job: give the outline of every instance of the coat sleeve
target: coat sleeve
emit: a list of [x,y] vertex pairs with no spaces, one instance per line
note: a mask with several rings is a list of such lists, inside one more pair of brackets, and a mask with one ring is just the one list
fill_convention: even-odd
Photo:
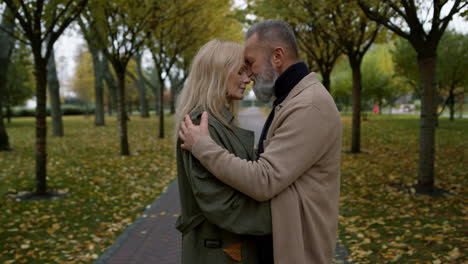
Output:
[[[190,153],[184,151],[185,164],[189,164],[187,170],[190,174],[188,178],[196,200],[201,210],[208,221],[224,229],[237,234],[254,235],[262,235],[271,234],[272,230],[270,202],[258,202],[218,180]],[[214,127],[210,126],[210,133],[215,143],[223,145],[221,138]]]
[[271,199],[290,185],[321,158],[338,135],[337,130],[341,129],[341,123],[329,118],[317,107],[312,104],[295,105],[286,112],[282,114],[281,123],[275,130],[269,140],[268,145],[257,161],[248,161],[240,159],[230,153],[218,145],[209,137],[201,137],[192,148],[192,153],[212,174],[225,183],[258,201],[263,201]]

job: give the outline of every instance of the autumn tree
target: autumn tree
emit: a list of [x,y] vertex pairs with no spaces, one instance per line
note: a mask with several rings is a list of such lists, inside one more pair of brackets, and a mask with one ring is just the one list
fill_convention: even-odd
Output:
[[[455,98],[463,94],[464,90],[468,83],[468,75],[465,74],[465,70],[468,66],[468,36],[463,34],[447,30],[444,34],[438,47],[437,74],[436,78],[437,88],[437,97],[440,98],[436,103],[441,106],[441,110],[438,115],[442,114],[446,106],[449,106],[450,120],[454,120],[455,104]],[[417,62],[417,56],[416,52],[410,43],[405,39],[399,39],[395,41],[395,45],[392,51],[392,56],[395,63],[396,74],[402,78],[413,87],[416,94],[420,97],[421,91],[419,84],[420,79]]]
[[361,102],[362,80],[361,66],[364,56],[376,39],[381,28],[378,24],[373,22],[362,13],[354,2],[343,0],[336,0],[334,1],[321,2],[318,12],[322,14],[321,24],[316,25],[327,29],[325,33],[335,45],[339,46],[343,53],[347,55],[352,72],[352,126],[351,153],[361,153]]
[[[108,63],[106,58],[104,56],[96,38],[97,33],[94,26],[92,20],[89,25],[86,25],[83,20],[79,16],[78,21],[81,31],[87,43],[88,49],[92,57],[92,62],[94,77],[94,86],[95,118],[94,122],[96,126],[105,126],[104,101],[104,82],[105,68],[104,64]],[[91,18],[90,16],[87,17]]]
[[342,53],[342,51],[339,46],[330,41],[325,33],[312,25],[314,24],[310,22],[302,25],[297,25],[294,27],[298,41],[299,46],[306,55],[309,67],[317,68],[321,75],[323,84],[330,92],[331,88],[331,75],[336,62]]
[[[154,98],[155,108],[156,115],[159,115],[160,104],[162,100],[159,100],[160,88],[158,73],[156,71],[155,67],[150,67],[140,76],[146,85],[148,86],[152,93]],[[141,64],[137,65],[140,69],[141,70],[143,71]]]
[[136,64],[137,72],[137,76],[135,81],[137,86],[138,92],[139,104],[140,116],[143,118],[148,118],[149,116],[149,111],[148,102],[146,94],[146,85],[144,80],[144,76],[142,68],[142,53],[141,51],[136,53],[134,57]]
[[[177,60],[177,56],[185,49],[191,46],[190,40],[187,37],[187,33],[184,34],[182,31],[190,27],[193,22],[187,25],[186,15],[191,12],[195,13],[198,8],[201,8],[201,5],[196,8],[192,6],[189,6],[190,10],[179,5],[171,5],[165,8],[165,11],[161,14],[164,18],[159,25],[148,32],[147,36],[149,49],[154,63],[154,67],[158,83],[158,92],[155,96],[159,102],[158,106],[159,118],[159,138],[164,138],[164,105],[163,98],[166,85],[165,82],[168,77],[170,72]],[[192,2],[196,4],[200,4],[200,2]]]
[[179,70],[172,72],[169,76],[171,90],[170,105],[170,113],[175,115],[176,111],[176,98],[180,92],[183,87],[183,84],[186,79],[186,76],[183,70]]
[[[241,28],[239,23],[233,18],[229,16],[231,9],[231,2],[227,0],[191,1],[185,0],[168,4],[160,14],[162,19],[158,26],[153,27],[147,36],[148,40],[147,46],[150,51],[154,62],[154,66],[158,84],[158,88],[157,100],[159,100],[159,138],[164,138],[164,105],[162,100],[164,92],[166,89],[166,80],[172,76],[176,76],[178,71],[185,65],[188,69],[191,59],[202,45],[213,38],[219,38],[233,40],[241,40]],[[171,103],[175,103],[176,89],[171,89]],[[183,83],[183,77],[178,82]],[[175,85],[172,88],[179,86]]]
[[77,63],[73,77],[71,80],[71,90],[75,93],[77,98],[84,101],[91,102],[95,96],[95,89],[91,89],[91,88],[95,82],[94,68],[93,62],[93,58],[90,52],[86,51],[85,49],[81,49],[78,53],[75,59]]
[[34,93],[34,81],[33,64],[31,58],[31,52],[28,46],[21,42],[17,41],[9,62],[7,80],[4,87],[5,88],[1,94],[2,99],[6,110],[6,115],[8,122],[11,122],[12,107],[24,104],[29,99],[33,97]]
[[280,19],[288,22],[294,31],[298,42],[300,53],[303,54],[308,65],[311,70],[318,71],[321,75],[323,84],[330,92],[330,78],[335,64],[342,53],[340,47],[331,41],[326,31],[328,28],[321,25],[321,21],[323,21],[325,14],[318,11],[316,1],[306,0],[293,1],[281,0],[275,0],[271,1],[255,1],[252,7],[254,13],[259,16],[265,19]]
[[417,63],[417,55],[415,51],[410,44],[406,39],[398,38],[393,42],[393,46],[390,50],[394,66],[395,75],[405,81],[408,85],[412,87],[415,94],[419,97],[421,94],[419,82],[419,73]]
[[[455,14],[459,12],[465,12],[468,5],[468,1],[464,0],[445,1],[441,0],[426,1],[420,0],[391,0],[385,1],[363,0],[358,0],[360,7],[369,18],[384,26],[396,34],[408,40],[416,51],[422,90],[422,105],[420,123],[418,185],[417,183],[416,187],[417,191],[421,193],[431,193],[435,190],[434,185],[435,141],[436,111],[436,79],[437,51],[439,43],[449,23]],[[394,16],[381,12],[382,8],[389,9],[393,11]],[[441,14],[444,6],[448,7],[448,12],[445,16]]]
[[[402,84],[399,78],[395,76],[391,54],[388,50],[390,45],[386,44],[376,44],[366,54],[363,59],[361,67],[362,73],[362,105],[369,110],[376,102],[381,110],[383,106],[389,106],[390,110],[396,98],[408,91],[407,85]],[[349,99],[352,93],[352,71],[348,63],[344,60],[340,60],[334,71],[332,79],[333,87],[332,94],[340,107],[347,107],[350,103]]]
[[103,58],[102,61],[102,65],[103,69],[104,79],[108,92],[108,101],[107,99],[108,107],[108,111],[109,115],[112,115],[114,110],[117,111],[118,99],[117,100],[118,94],[118,86],[117,81],[109,66],[109,64],[108,60]]
[[334,88],[330,92],[333,97],[336,104],[339,110],[345,113],[348,113],[349,108],[352,104],[351,98],[352,92],[352,77],[351,70],[347,61],[346,62],[344,57],[338,61],[331,77],[331,86]]
[[322,76],[325,87],[330,90],[330,75],[337,60],[341,54],[346,54],[351,64],[353,85],[352,96],[352,105],[353,109],[352,128],[351,153],[357,153],[361,152],[360,143],[360,130],[361,96],[362,84],[360,67],[364,56],[375,40],[380,30],[380,26],[365,17],[355,2],[343,0],[326,1],[322,0],[302,0],[293,2],[284,0],[277,0],[273,1],[261,1],[256,4],[256,9],[266,18],[277,18],[287,20],[292,26],[297,36],[301,52],[306,55],[309,66],[318,69]]
[[[176,71],[172,72],[171,76],[172,80],[171,83],[175,83],[176,90],[175,95],[181,90],[184,82],[188,76],[192,60],[202,45],[215,38],[237,42],[242,42],[244,36],[242,29],[242,25],[239,17],[235,15],[235,10],[232,10],[231,1],[223,0],[210,0],[199,13],[192,14],[192,19],[189,15],[186,19],[185,25],[191,25],[190,37],[192,45],[191,48],[186,49],[179,54],[176,64]],[[196,22],[191,24],[190,21]],[[173,101],[175,103],[175,96]]]
[[408,92],[408,85],[402,84],[399,78],[395,76],[392,58],[389,48],[392,44],[375,44],[371,50],[366,55],[363,60],[363,63],[361,68],[363,76],[363,98],[371,101],[372,104],[378,104],[381,114],[383,106],[388,106],[391,114],[391,109],[395,101],[403,94]]
[[36,190],[35,194],[42,196],[47,195],[46,166],[47,161],[46,140],[47,131],[46,120],[46,98],[47,76],[47,64],[53,50],[53,45],[70,23],[76,19],[86,5],[89,0],[62,0],[48,1],[40,0],[36,1],[20,0],[4,0],[18,22],[18,29],[23,37],[27,39],[33,54],[35,68],[37,105],[36,110],[36,166],[35,170],[36,178]]
[[159,19],[157,12],[161,9],[156,1],[134,0],[130,1],[116,0],[111,1],[93,1],[88,11],[83,16],[87,25],[95,25],[97,41],[103,49],[103,53],[112,65],[117,78],[118,86],[118,107],[121,155],[129,155],[130,153],[128,142],[126,106],[126,93],[125,89],[126,69],[129,62],[136,52],[141,48],[145,41],[144,32],[148,30],[148,25],[153,25],[154,21]]
[[[94,57],[92,55],[84,46],[77,55],[76,58],[77,65],[73,77],[70,81],[71,91],[73,91],[80,102],[85,103],[82,105],[87,106],[96,100],[96,89],[93,87],[96,82],[96,68],[93,64]],[[125,87],[126,87],[127,101],[127,110],[130,112],[131,104],[137,102],[137,83],[136,85],[137,76],[136,61],[130,60],[127,69],[126,75],[127,75]],[[99,60],[98,68],[102,71],[98,76],[101,76],[101,80],[104,87],[106,71],[103,71],[104,65],[108,63],[107,58],[100,54],[103,60]],[[111,89],[105,89],[103,92],[103,110],[105,105],[106,104],[112,104],[110,93]],[[114,74],[111,72],[112,79],[114,79]]]
[[447,98],[444,101],[443,108],[448,105],[450,120],[454,122],[455,110],[455,100],[457,96],[463,96],[464,92],[468,87],[468,76],[466,73],[466,69],[468,69],[468,35],[449,31],[447,31],[442,38],[438,52],[440,55],[438,61],[437,79],[441,93]]
[[47,67],[48,67],[47,75],[49,94],[51,108],[50,113],[51,111],[52,123],[52,135],[55,136],[60,137],[64,136],[64,132],[63,125],[61,105],[60,98],[60,85],[56,68],[55,54],[53,50],[52,51],[49,58]]

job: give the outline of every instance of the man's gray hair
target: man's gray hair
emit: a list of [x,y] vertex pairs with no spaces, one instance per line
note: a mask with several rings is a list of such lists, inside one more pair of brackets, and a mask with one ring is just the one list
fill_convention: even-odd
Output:
[[286,45],[291,52],[293,56],[298,57],[298,47],[296,39],[293,31],[289,24],[281,20],[275,19],[270,19],[257,23],[250,27],[245,36],[245,40],[249,39],[253,35],[257,32],[258,38],[260,41],[272,43],[279,42]]

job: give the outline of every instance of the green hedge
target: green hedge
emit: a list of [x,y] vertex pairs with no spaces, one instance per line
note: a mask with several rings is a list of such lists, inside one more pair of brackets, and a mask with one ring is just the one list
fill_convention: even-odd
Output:
[[[94,107],[90,107],[86,108],[82,106],[76,105],[63,104],[62,106],[61,104],[62,114],[65,115],[79,115],[90,114],[94,114]],[[15,117],[30,117],[35,116],[36,112],[36,110],[22,107],[14,107],[12,110],[12,116]],[[48,106],[46,110],[47,111],[47,115],[50,115],[50,109]]]

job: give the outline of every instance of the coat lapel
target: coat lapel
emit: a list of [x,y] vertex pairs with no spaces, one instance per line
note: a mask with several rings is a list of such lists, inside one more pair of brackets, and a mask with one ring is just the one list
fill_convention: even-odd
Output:
[[238,127],[232,126],[231,129],[236,137],[237,137],[248,154],[248,158],[251,160],[255,160],[254,151],[255,138],[254,133],[253,131],[243,129]]
[[[228,129],[236,136],[241,143],[243,147],[248,154],[248,159],[252,160],[256,159],[254,152],[255,138],[254,132],[249,130],[243,129],[234,125],[234,115],[226,108],[221,114],[226,121],[230,124],[230,127],[225,127]],[[192,119],[195,119],[203,113],[203,110],[200,106],[191,112],[190,115]]]
[[275,110],[275,116],[272,122],[267,135],[266,137],[267,141],[272,135],[272,132],[276,129],[276,125],[278,118],[277,119],[278,116],[281,112],[283,107],[287,105],[291,100],[293,98],[297,96],[305,89],[320,81],[317,78],[317,74],[313,72],[311,72],[298,83],[291,91],[283,102],[276,107],[275,106],[274,112]]
[[245,150],[248,154],[248,158],[252,160],[256,159],[255,158],[254,155],[254,151],[255,137],[254,132],[249,130],[243,129],[234,125],[234,115],[227,109],[225,109],[222,113],[223,117],[229,122],[230,126],[230,127],[227,128],[233,132],[233,133],[238,139]]

